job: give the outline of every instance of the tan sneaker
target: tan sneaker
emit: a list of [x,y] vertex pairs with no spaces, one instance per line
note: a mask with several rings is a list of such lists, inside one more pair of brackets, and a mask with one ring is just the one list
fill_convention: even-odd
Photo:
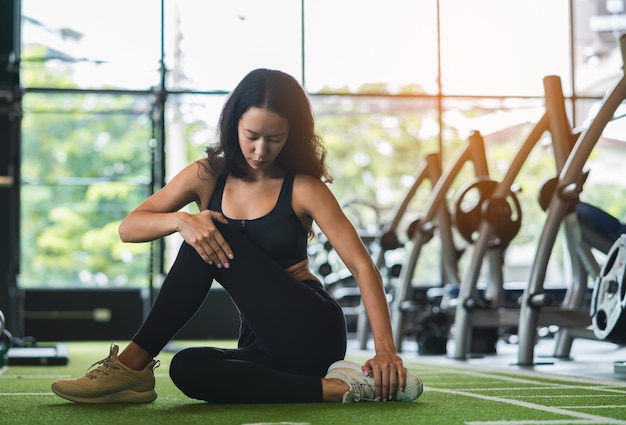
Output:
[[[371,401],[374,402],[381,400],[375,396],[375,386],[374,379],[365,375],[358,364],[343,360],[334,363],[330,366],[325,379],[338,379],[348,384],[349,389],[343,397],[342,403],[350,403]],[[407,370],[407,377],[404,391],[398,391],[392,401],[404,401],[408,402],[416,400],[423,393],[423,385],[421,379],[411,371]]]
[[112,344],[110,348],[110,353],[108,357],[93,364],[84,376],[78,379],[58,380],[52,384],[52,391],[57,395],[68,400],[80,403],[152,403],[156,398],[154,370],[161,363],[157,360],[153,360],[143,371],[135,371],[124,366],[118,359],[119,346]]

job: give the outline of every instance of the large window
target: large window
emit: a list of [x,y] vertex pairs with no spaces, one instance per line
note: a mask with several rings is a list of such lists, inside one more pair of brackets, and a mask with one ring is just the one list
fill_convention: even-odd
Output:
[[[260,67],[278,68],[295,76],[310,94],[321,134],[326,141],[335,181],[331,187],[340,200],[362,199],[376,206],[383,216],[400,201],[428,153],[441,152],[444,168],[455,158],[474,129],[483,134],[494,179],[501,177],[521,142],[544,112],[542,79],[550,74],[560,76],[573,127],[584,126],[608,88],[621,74],[621,58],[617,43],[626,12],[622,1],[578,0],[384,0],[237,0],[229,1],[161,0],[110,0],[105,2],[76,0],[22,0],[22,44],[21,79],[24,90],[20,284],[25,287],[142,287],[156,283],[176,252],[177,237],[168,238],[166,244],[121,244],[117,235],[118,222],[134,207],[189,162],[201,157],[206,144],[214,140],[217,117],[227,94],[248,71]],[[589,183],[599,189],[584,194],[621,219],[626,218],[623,185],[607,171],[624,163],[624,125],[617,118],[594,152]],[[541,179],[555,176],[550,149],[540,145],[519,177],[525,204],[530,206],[521,236],[514,243],[517,261],[533,261],[522,254],[537,241],[542,211],[535,206]],[[414,209],[416,216],[428,193],[417,196]]]
[[32,94],[25,97],[22,146],[25,156],[22,166],[22,254],[21,282],[26,286],[41,285],[60,288],[69,285],[91,286],[122,286],[146,281],[146,269],[136,268],[148,258],[146,246],[122,244],[117,236],[117,226],[132,206],[150,194],[151,136],[149,99],[139,96],[76,94],[63,94],[58,92],[49,94]]

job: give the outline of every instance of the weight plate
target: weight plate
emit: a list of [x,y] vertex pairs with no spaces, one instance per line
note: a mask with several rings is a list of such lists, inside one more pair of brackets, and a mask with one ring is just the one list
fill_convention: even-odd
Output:
[[594,334],[599,339],[619,343],[626,342],[626,282],[626,235],[622,235],[613,245],[609,251],[606,262],[602,268],[601,272],[594,285],[590,309]]

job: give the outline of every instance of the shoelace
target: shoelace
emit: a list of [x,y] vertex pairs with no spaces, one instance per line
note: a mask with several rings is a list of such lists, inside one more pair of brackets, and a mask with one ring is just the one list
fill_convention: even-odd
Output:
[[[107,370],[117,370],[120,368],[114,364],[110,356],[95,363],[88,368],[86,375],[90,380],[97,379],[98,374],[108,375]],[[152,367],[152,371],[160,366],[160,360],[156,360]],[[95,369],[94,367],[98,365]]]
[[375,394],[369,383],[363,382],[352,382],[351,384],[353,391],[353,399],[355,402],[366,401],[379,401],[374,398],[365,397],[368,392]]
[[[109,369],[113,370],[117,370],[118,368],[113,362],[110,356],[97,362],[91,365],[86,374],[89,379],[97,379],[98,374],[108,375],[108,371]],[[99,366],[95,368],[95,366]]]

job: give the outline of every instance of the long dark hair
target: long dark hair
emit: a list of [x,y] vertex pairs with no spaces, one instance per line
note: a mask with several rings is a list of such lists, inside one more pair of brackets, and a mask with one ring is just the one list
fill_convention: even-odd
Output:
[[288,137],[284,147],[276,159],[277,165],[289,172],[306,174],[327,182],[333,181],[326,163],[326,148],[315,131],[312,109],[305,91],[293,77],[281,71],[266,69],[256,69],[247,74],[231,93],[225,103],[219,120],[218,131],[218,141],[216,145],[207,147],[206,151],[212,171],[217,174],[228,172],[237,177],[245,176],[248,166],[240,149],[238,135],[238,124],[241,117],[250,107],[264,108],[279,115],[288,121]]

